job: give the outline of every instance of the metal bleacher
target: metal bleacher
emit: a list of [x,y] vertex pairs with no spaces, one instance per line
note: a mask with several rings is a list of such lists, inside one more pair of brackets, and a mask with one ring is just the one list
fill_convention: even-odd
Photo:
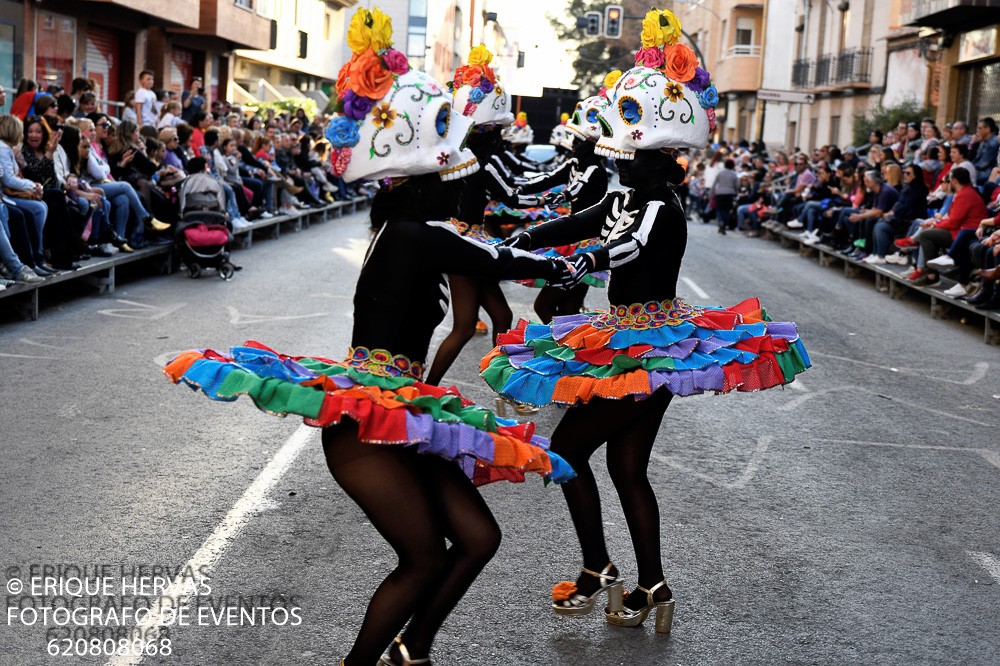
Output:
[[[148,245],[131,253],[118,253],[108,258],[95,258],[82,262],[79,270],[64,272],[46,279],[41,284],[12,284],[0,293],[0,310],[16,311],[26,320],[34,321],[38,319],[41,307],[42,292],[53,286],[73,281],[91,285],[101,294],[114,294],[116,282],[116,269],[124,265],[140,262],[152,263],[157,266],[161,274],[173,273],[178,264],[173,244]],[[249,227],[234,231],[233,250],[250,248],[255,238],[277,239],[283,231],[297,232],[314,224],[354,213],[369,202],[366,197],[356,197],[350,200],[340,201],[321,207],[305,209],[253,221]]]

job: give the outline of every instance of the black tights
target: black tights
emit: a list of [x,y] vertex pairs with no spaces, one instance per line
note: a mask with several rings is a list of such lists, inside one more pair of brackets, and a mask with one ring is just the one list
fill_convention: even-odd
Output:
[[427,384],[438,385],[447,371],[457,358],[463,348],[475,334],[480,306],[484,308],[491,321],[494,346],[498,333],[508,331],[512,325],[513,315],[498,282],[494,280],[479,280],[468,276],[448,275],[449,287],[453,317],[452,330],[438,348],[426,378]]
[[357,439],[357,426],[349,421],[341,426],[324,429],[322,438],[327,464],[335,480],[366,514],[372,524],[398,554],[398,565],[375,590],[354,645],[345,659],[346,666],[372,666],[409,619],[409,625],[401,638],[414,659],[427,656],[437,631],[499,547],[502,534],[486,502],[456,464],[432,455],[423,455],[401,446],[364,444]]
[[[600,572],[610,560],[605,539],[599,492],[589,461],[594,452],[606,441],[608,470],[623,508],[636,556],[639,585],[648,589],[663,579],[660,545],[660,522],[657,501],[646,474],[653,444],[662,419],[672,397],[670,392],[660,389],[644,400],[623,399],[619,400],[592,399],[588,404],[569,409],[557,427],[551,439],[551,450],[565,458],[577,473],[577,478],[561,485],[582,550],[584,567]],[[581,593],[590,595],[600,583],[591,576],[582,575],[577,583]],[[630,595],[627,606],[643,606],[646,602],[646,595]]]
[[583,306],[589,286],[585,284],[580,284],[569,289],[561,289],[549,286],[541,288],[534,303],[534,309],[541,322],[547,324],[551,322],[554,316],[561,316],[578,314]]

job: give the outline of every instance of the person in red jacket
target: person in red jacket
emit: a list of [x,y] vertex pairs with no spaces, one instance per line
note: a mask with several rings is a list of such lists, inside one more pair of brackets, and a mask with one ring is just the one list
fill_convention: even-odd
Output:
[[951,169],[951,181],[954,197],[949,214],[939,219],[928,219],[921,223],[916,239],[920,246],[923,265],[922,269],[918,266],[918,270],[909,279],[917,286],[933,286],[940,281],[938,273],[931,267],[926,266],[926,262],[937,257],[939,253],[949,248],[961,229],[977,229],[981,220],[988,216],[988,211],[976,188],[971,185],[971,177],[966,169]]

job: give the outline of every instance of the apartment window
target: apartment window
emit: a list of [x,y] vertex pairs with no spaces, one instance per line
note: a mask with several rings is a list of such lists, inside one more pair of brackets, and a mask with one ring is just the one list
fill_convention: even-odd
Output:
[[809,139],[808,144],[803,148],[808,151],[811,150],[816,146],[818,130],[818,118],[810,118],[809,133]]
[[276,0],[256,0],[256,10],[257,14],[263,17],[273,19],[278,18],[277,13]]
[[253,10],[252,4],[252,0],[234,0],[234,3],[236,6],[244,8],[248,10]]
[[426,53],[427,27],[427,0],[410,0],[409,7],[409,20],[407,34],[406,54],[411,60],[411,66],[417,69],[422,69]]
[[728,41],[728,20],[723,20],[721,25],[720,46],[720,50],[719,54],[720,60],[725,54],[726,45]]
[[735,45],[753,45],[754,29],[754,20],[750,18],[736,18],[736,24]]
[[324,36],[324,40],[330,41],[331,37],[331,27],[332,17],[330,12],[326,11],[324,14],[324,28],[323,32]]
[[304,59],[308,57],[308,33],[301,31],[298,32],[299,38],[299,45],[298,58]]
[[277,20],[272,19],[270,22],[270,36],[269,49],[273,50],[277,49],[278,43],[278,24]]
[[830,138],[829,143],[836,145],[839,145],[840,126],[841,118],[840,116],[832,116],[830,122]]

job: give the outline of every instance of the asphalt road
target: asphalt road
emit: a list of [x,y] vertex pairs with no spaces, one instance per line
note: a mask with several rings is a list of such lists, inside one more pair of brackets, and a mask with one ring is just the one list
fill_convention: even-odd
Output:
[[[502,548],[443,629],[432,654],[437,664],[995,664],[1000,643],[1000,521],[996,510],[1000,485],[1000,351],[982,344],[980,329],[930,319],[923,305],[888,299],[870,286],[762,240],[717,236],[713,228],[692,222],[680,293],[693,302],[728,305],[758,295],[774,319],[796,321],[815,365],[791,387],[762,393],[677,399],[667,412],[649,473],[661,503],[665,568],[678,602],[673,635],[608,627],[601,616],[558,618],[548,610],[550,585],[575,575],[579,554],[560,491],[533,479],[522,485],[496,485],[483,490],[505,533]],[[29,583],[48,565],[102,566],[112,586],[95,595],[97,605],[127,605],[123,593],[155,601],[157,592],[120,589],[120,570],[146,576],[193,563],[205,574],[202,604],[218,612],[170,629],[171,652],[114,664],[337,664],[357,630],[369,593],[395,563],[392,553],[327,473],[315,430],[259,412],[248,403],[214,403],[166,381],[158,369],[175,351],[198,347],[220,348],[253,338],[289,353],[341,356],[349,343],[353,285],[368,238],[363,213],[267,241],[234,255],[245,268],[232,282],[174,274],[126,282],[110,297],[82,295],[45,310],[39,322],[0,324],[0,505],[0,557],[9,608],[60,605],[28,590],[12,595],[11,580]],[[0,665],[107,663],[105,655],[48,657],[46,639],[67,636],[69,631],[16,611],[0,628]],[[601,460],[597,462],[611,553],[631,584],[635,572],[626,525]],[[469,345],[447,379],[474,400],[493,405],[493,395],[474,371],[490,343],[480,336]],[[263,627],[223,613],[239,599],[271,609]],[[534,291],[512,284],[505,288],[516,314],[528,317]],[[560,416],[554,408],[537,416],[541,432],[549,434]],[[591,291],[589,306],[607,305],[603,291]],[[300,609],[290,617],[274,610],[284,604]]]

